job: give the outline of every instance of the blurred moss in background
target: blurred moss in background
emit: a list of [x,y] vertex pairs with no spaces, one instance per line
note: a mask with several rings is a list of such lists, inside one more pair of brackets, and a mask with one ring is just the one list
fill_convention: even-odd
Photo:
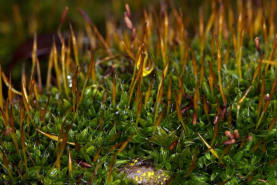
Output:
[[[4,72],[9,73],[6,66],[10,63],[15,52],[18,47],[27,40],[33,37],[36,32],[38,35],[45,34],[51,34],[56,33],[63,12],[66,6],[68,8],[68,12],[65,23],[62,29],[64,31],[69,30],[68,22],[71,23],[76,31],[80,30],[84,30],[84,20],[77,10],[80,8],[87,12],[93,22],[98,28],[103,35],[105,35],[106,23],[105,19],[119,20],[123,20],[124,5],[127,3],[129,4],[135,17],[142,16],[144,8],[152,8],[159,9],[163,3],[168,5],[173,3],[179,7],[184,13],[189,12],[189,16],[197,17],[198,13],[198,6],[201,4],[202,0],[192,0],[194,1],[186,0],[182,1],[174,0],[166,0],[162,1],[158,0],[97,0],[79,0],[77,1],[71,0],[2,0],[0,3],[0,62]],[[16,87],[16,83],[20,78],[21,69],[23,61],[17,61],[16,67],[12,71],[12,78]],[[123,22],[118,22],[119,26],[123,25]],[[211,3],[208,0],[207,3]]]

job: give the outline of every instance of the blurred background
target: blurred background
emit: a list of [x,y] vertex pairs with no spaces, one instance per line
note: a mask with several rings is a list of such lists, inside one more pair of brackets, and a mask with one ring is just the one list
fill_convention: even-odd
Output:
[[[26,44],[29,38],[29,42],[36,32],[38,36],[38,43],[41,35],[44,35],[56,33],[58,28],[61,17],[65,7],[68,7],[68,12],[65,23],[62,29],[65,31],[69,29],[68,22],[72,24],[76,33],[79,30],[84,30],[84,21],[81,15],[79,14],[78,9],[81,8],[89,15],[93,22],[105,37],[106,19],[112,19],[117,21],[119,25],[123,23],[123,15],[125,2],[129,4],[134,15],[134,17],[142,15],[144,8],[154,7],[159,8],[161,3],[174,3],[185,12],[189,12],[190,16],[195,16],[199,13],[197,10],[203,0],[183,0],[185,1],[171,0],[164,1],[156,0],[107,0],[80,0],[76,1],[70,0],[26,0],[22,1],[18,0],[0,0],[0,62],[4,72],[9,73],[7,68],[8,64],[14,68],[25,59],[23,58],[17,58],[15,61],[12,61],[16,50],[20,47],[29,48]],[[12,73],[13,78],[20,76],[16,71]],[[12,62],[16,62],[16,65],[11,65]]]

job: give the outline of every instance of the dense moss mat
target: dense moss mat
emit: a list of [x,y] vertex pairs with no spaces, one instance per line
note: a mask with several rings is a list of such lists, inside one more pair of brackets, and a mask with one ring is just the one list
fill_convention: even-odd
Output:
[[[275,60],[277,39],[275,35],[275,1],[267,1],[262,4],[255,1],[237,1],[236,5],[223,1],[202,2],[198,18],[185,16],[189,12],[183,12],[172,3],[165,4],[161,3],[160,8],[147,7],[137,12],[132,11],[133,7],[126,5],[121,20],[108,19],[106,35],[102,35],[83,9],[79,9],[80,14],[84,19],[84,31],[76,31],[62,20],[58,30],[61,47],[57,47],[54,42],[50,49],[46,77],[41,77],[40,62],[37,45],[38,38],[34,38],[31,73],[27,75],[23,67],[21,78],[21,89],[15,89],[6,74],[2,71],[0,82],[0,108],[1,112],[0,127],[0,179],[2,184],[133,184],[140,183],[145,185],[168,184],[276,184],[276,124],[277,98],[276,94],[277,76]],[[62,33],[60,28],[70,27],[66,34]],[[2,92],[5,85],[8,91]],[[134,16],[141,13],[141,18]],[[89,47],[83,43],[89,42]]]

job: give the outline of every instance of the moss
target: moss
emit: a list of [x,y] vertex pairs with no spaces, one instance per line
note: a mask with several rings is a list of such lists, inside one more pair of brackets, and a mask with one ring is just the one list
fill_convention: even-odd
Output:
[[[277,177],[276,172],[276,98],[277,77],[275,60],[277,38],[274,33],[275,1],[265,1],[261,7],[250,1],[237,1],[237,4],[226,1],[201,2],[197,19],[191,16],[193,10],[181,11],[175,3],[168,5],[161,3],[161,9],[157,10],[150,5],[143,8],[136,4],[122,6],[121,19],[106,19],[107,31],[104,37],[83,9],[79,10],[84,26],[70,29],[67,34],[60,34],[61,48],[54,44],[50,46],[48,65],[46,69],[40,66],[43,60],[36,54],[40,48],[36,47],[39,36],[33,42],[32,68],[26,70],[22,69],[20,87],[13,86],[13,82],[2,68],[0,83],[0,179],[3,184],[21,183],[26,184],[58,184],[62,183],[91,184],[177,184],[274,184]],[[90,42],[90,49],[81,43],[84,38]],[[68,26],[65,22],[60,25],[59,33]]]

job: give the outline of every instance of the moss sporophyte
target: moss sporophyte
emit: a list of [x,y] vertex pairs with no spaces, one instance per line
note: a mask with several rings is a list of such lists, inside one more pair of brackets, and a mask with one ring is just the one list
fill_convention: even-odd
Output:
[[[277,149],[276,145],[277,97],[277,67],[276,1],[245,0],[225,1],[218,0],[208,1],[134,1],[130,6],[119,1],[113,1],[110,6],[105,6],[107,18],[100,26],[80,7],[92,1],[84,0],[76,8],[66,7],[59,22],[57,34],[51,35],[52,42],[43,42],[42,35],[33,33],[31,48],[23,44],[13,58],[18,61],[12,64],[10,76],[4,66],[0,67],[0,183],[5,184],[62,184],[157,185],[224,184],[228,185],[243,184],[277,184]],[[13,7],[15,26],[14,38],[18,35],[25,33],[19,29],[30,21],[20,21],[19,3],[15,2]],[[38,12],[46,12],[39,4],[44,1],[36,1],[36,6],[31,9],[33,21],[41,19]],[[25,55],[26,65],[17,66]],[[21,70],[20,80],[14,77],[17,73]],[[47,25],[52,25],[51,20],[43,20]],[[27,27],[31,30],[40,23]],[[16,55],[25,51],[24,55]]]

